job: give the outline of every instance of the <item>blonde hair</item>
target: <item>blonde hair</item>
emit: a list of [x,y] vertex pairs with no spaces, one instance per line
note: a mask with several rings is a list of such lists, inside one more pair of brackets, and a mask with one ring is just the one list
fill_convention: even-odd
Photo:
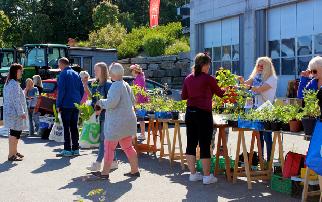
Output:
[[86,71],[82,71],[79,73],[79,77],[80,76],[82,80],[87,77],[89,78],[90,76],[88,72]]
[[109,68],[110,69],[110,73],[116,76],[123,76],[124,74],[124,70],[123,66],[119,63],[112,63]]
[[312,58],[309,63],[308,68],[310,70],[318,70],[322,71],[322,57],[318,56],[317,56],[313,58]]
[[26,85],[25,90],[26,92],[34,87],[34,83],[32,79],[28,78],[26,80]]
[[262,75],[263,82],[264,80],[265,82],[268,78],[272,76],[277,77],[276,74],[274,66],[272,62],[271,58],[267,57],[260,57],[256,60],[256,64],[250,76],[250,79],[254,79],[257,73],[257,68],[260,62],[261,63],[264,65]]
[[42,80],[40,76],[39,75],[35,75],[31,78],[33,78],[34,85],[38,86],[42,88],[43,88]]
[[99,84],[102,85],[107,81],[109,77],[109,73],[108,69],[107,64],[103,62],[98,62],[100,63],[96,63],[94,67],[95,68],[100,68],[101,72],[100,70],[100,78],[98,80]]

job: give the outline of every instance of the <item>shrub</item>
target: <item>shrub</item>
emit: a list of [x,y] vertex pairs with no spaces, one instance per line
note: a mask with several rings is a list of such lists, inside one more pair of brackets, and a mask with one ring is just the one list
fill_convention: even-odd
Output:
[[190,51],[190,47],[187,43],[183,41],[178,41],[178,39],[175,43],[167,47],[166,51],[165,49],[165,54],[168,55],[176,55],[181,52],[188,52]]
[[97,31],[91,32],[89,35],[89,41],[88,45],[103,48],[117,48],[123,41],[126,35],[126,31],[124,27],[120,24],[118,23],[114,25],[109,24],[105,27]]
[[136,57],[138,54],[138,49],[135,43],[130,43],[132,42],[127,40],[125,41],[119,46],[118,47],[117,51],[118,53],[118,57],[119,59],[124,58]]
[[146,54],[152,57],[156,56],[163,55],[165,51],[167,43],[167,41],[166,37],[161,34],[150,34],[146,36],[145,36],[143,40],[143,44],[144,50]]
[[182,31],[182,27],[181,22],[175,22],[173,23],[168,23],[168,24],[163,26],[159,26],[154,29],[156,32],[164,34],[167,38],[168,42],[172,43],[177,39],[181,38],[183,36]]

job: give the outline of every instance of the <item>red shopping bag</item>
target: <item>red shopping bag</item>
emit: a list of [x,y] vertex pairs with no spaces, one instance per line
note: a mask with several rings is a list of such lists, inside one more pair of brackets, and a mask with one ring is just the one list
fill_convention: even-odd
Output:
[[300,154],[291,152],[288,152],[285,158],[285,160],[283,172],[283,177],[285,178],[289,178],[293,176],[298,176],[300,173],[300,169],[305,166],[304,165],[305,155]]

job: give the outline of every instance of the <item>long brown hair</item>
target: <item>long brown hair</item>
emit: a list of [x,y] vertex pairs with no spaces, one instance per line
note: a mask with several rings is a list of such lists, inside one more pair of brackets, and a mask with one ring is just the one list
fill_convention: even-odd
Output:
[[16,80],[16,81],[18,80],[17,75],[18,70],[23,70],[23,66],[22,65],[17,63],[13,63],[10,67],[9,73],[7,77],[6,84],[12,79]]
[[209,55],[204,53],[198,53],[195,58],[195,63],[193,67],[194,75],[197,76],[201,74],[202,72],[202,68],[203,66],[211,63],[211,59]]
[[107,63],[101,62],[97,63],[96,63],[94,67],[94,68],[96,67],[100,68],[101,72],[101,74],[99,78],[97,79],[100,85],[102,85],[108,80],[109,76],[108,68],[106,64]]

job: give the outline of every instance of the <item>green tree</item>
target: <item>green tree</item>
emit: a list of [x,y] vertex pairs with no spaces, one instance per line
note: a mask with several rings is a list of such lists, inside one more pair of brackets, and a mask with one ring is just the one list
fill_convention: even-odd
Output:
[[92,14],[93,21],[95,28],[100,28],[105,26],[108,24],[114,24],[118,22],[119,10],[118,6],[113,4],[109,1],[107,0],[102,1],[97,7],[94,8],[93,15]]
[[9,18],[5,15],[4,11],[1,11],[0,9],[0,46],[2,47],[4,45],[3,40],[3,36],[7,28],[8,29],[11,25],[9,21]]
[[114,25],[108,24],[108,25],[104,27],[97,31],[94,31],[89,34],[89,41],[88,45],[103,48],[117,48],[123,41],[126,35],[126,30],[121,24],[117,23]]

